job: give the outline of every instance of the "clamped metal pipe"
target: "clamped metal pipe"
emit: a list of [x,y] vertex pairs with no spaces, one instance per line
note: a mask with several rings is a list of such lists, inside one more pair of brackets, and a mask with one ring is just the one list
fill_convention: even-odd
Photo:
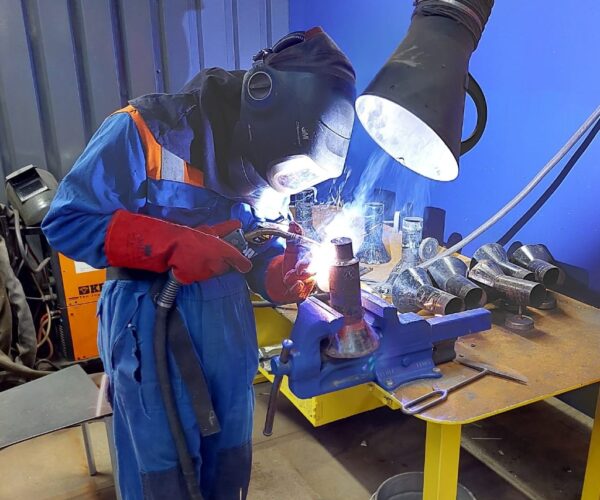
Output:
[[379,338],[370,326],[365,322],[360,282],[360,267],[358,259],[354,255],[351,238],[345,237],[331,239],[335,249],[335,259],[330,268],[329,278],[330,298],[330,306],[344,316],[344,323],[341,329],[331,336],[329,344],[325,350],[325,354],[330,357],[346,359],[363,357],[375,351],[379,346]]
[[[276,375],[274,378],[270,393],[264,427],[263,430],[263,435],[267,436],[267,437],[272,435],[274,419],[277,408],[277,402],[283,377],[283,373],[282,375]],[[289,362],[293,345],[293,341],[289,339],[284,339],[282,343],[282,349],[277,361],[281,367],[285,367]]]

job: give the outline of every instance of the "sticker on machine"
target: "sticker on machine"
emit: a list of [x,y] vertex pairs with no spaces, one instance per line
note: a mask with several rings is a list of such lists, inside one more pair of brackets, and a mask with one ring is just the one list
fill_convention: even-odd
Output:
[[76,274],[81,274],[95,271],[99,270],[95,268],[84,262],[74,261],[75,270]]

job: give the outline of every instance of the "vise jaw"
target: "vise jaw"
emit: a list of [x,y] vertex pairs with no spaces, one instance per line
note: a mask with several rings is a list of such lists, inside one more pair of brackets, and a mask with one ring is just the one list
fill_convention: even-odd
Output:
[[361,358],[349,359],[332,359],[324,353],[330,338],[344,326],[344,317],[319,299],[311,297],[299,305],[298,316],[291,334],[294,345],[288,363],[282,364],[277,357],[271,361],[271,371],[276,375],[288,375],[290,390],[299,398],[308,398],[373,381],[386,390],[392,390],[402,384],[416,379],[440,377],[433,360],[433,343],[491,329],[491,313],[483,308],[432,318],[425,318],[414,313],[398,313],[394,306],[372,294],[362,291],[362,303],[365,320],[380,337],[380,347],[374,352]]

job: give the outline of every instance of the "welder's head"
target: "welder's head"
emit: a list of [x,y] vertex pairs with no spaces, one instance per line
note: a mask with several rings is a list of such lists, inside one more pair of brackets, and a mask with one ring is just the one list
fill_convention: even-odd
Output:
[[254,65],[244,76],[239,125],[244,144],[242,153],[262,178],[275,190],[286,195],[295,193],[341,174],[348,149],[354,118],[355,74],[350,62],[328,35],[318,27],[305,32],[294,32],[284,37],[271,48],[261,50],[254,58]]

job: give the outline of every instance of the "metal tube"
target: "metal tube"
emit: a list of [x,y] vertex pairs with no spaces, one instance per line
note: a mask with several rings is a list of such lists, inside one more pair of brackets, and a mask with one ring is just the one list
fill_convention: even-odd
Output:
[[533,259],[526,267],[533,272],[535,281],[542,283],[546,286],[552,286],[556,284],[560,276],[560,271],[558,267],[540,259]]
[[503,274],[502,268],[495,261],[485,259],[478,262],[469,272],[469,278],[473,280],[482,286],[491,293],[497,293],[510,302],[520,305],[530,305],[536,307],[540,305],[545,299],[546,295],[546,290],[544,286],[536,282],[524,280]]
[[473,309],[481,306],[485,301],[485,291],[466,278],[468,271],[467,264],[455,256],[451,257],[446,257],[435,262],[429,267],[428,271],[437,287],[445,291],[462,299],[466,309]]
[[368,264],[381,264],[389,262],[391,258],[383,242],[383,232],[384,204],[379,202],[367,203],[364,216],[364,227],[365,237],[357,255],[361,262]]
[[537,308],[544,300],[546,295],[546,291],[543,285],[535,282],[523,280],[510,276],[496,276],[493,288],[499,292],[507,299],[511,302],[523,305],[530,305]]
[[463,310],[463,304],[461,299],[448,293],[429,285],[421,285],[416,291],[416,299],[421,308],[437,315],[444,315],[456,313]]
[[379,346],[379,338],[370,325],[365,322],[363,316],[362,299],[360,283],[359,261],[353,254],[352,242],[350,238],[343,237],[331,240],[336,252],[336,259],[331,267],[329,279],[330,295],[330,306],[344,316],[344,326],[330,338],[329,344],[325,351],[327,355],[333,358],[357,358],[365,356],[376,350]]
[[334,238],[332,242],[335,247],[336,259],[330,270],[330,302],[331,306],[346,317],[348,321],[353,321],[360,320],[363,315],[361,300],[359,265],[358,259],[354,257],[351,238]]
[[473,309],[481,306],[485,301],[485,293],[482,288],[479,287],[462,275],[454,275],[448,279],[445,285],[445,291],[462,299],[467,310]]

